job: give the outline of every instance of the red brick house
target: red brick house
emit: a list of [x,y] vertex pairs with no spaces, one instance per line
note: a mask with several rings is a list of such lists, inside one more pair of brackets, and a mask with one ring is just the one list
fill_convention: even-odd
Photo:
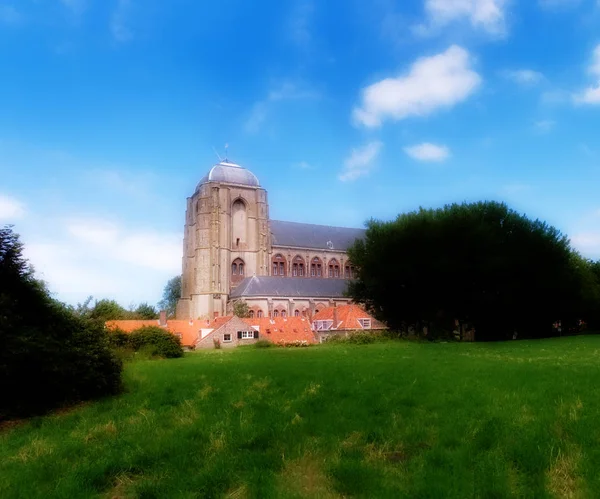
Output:
[[387,329],[387,326],[374,318],[361,307],[355,304],[347,304],[349,305],[331,306],[321,310],[312,317],[312,328],[316,335],[319,342],[323,342],[329,335],[334,334],[346,333],[350,331],[373,330],[382,330]]
[[249,318],[241,319],[234,316],[221,318],[221,325],[199,338],[196,343],[196,348],[214,348],[217,342],[221,348],[228,348],[255,343],[258,339],[269,341],[278,345],[295,344],[313,344],[317,342],[308,320],[300,317],[271,318]]

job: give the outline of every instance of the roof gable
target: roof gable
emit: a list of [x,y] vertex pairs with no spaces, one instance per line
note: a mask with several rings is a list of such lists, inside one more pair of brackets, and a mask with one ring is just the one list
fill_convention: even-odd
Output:
[[337,325],[333,325],[331,329],[340,330],[349,330],[364,329],[358,319],[371,319],[371,329],[387,329],[387,326],[376,319],[357,304],[350,304],[346,305],[340,305],[336,307],[327,307],[315,314],[312,321],[333,320],[335,311],[337,315]]

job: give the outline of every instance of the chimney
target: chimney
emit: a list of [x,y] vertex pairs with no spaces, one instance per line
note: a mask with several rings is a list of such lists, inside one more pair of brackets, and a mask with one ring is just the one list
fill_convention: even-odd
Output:
[[332,328],[337,330],[338,320],[337,307],[337,303],[335,302],[334,301],[333,308],[333,324]]
[[160,311],[159,320],[159,326],[164,327],[168,326],[167,325],[167,318],[165,309]]

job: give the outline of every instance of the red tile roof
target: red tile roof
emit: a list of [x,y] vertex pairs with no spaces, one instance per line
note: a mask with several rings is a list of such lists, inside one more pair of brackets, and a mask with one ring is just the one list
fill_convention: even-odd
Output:
[[[232,317],[221,317],[212,321],[196,320],[167,320],[166,330],[174,334],[180,334],[182,346],[194,346],[200,334],[201,329],[215,329],[228,321]],[[145,326],[159,326],[159,320],[115,320],[104,323],[108,329],[114,329],[118,328],[128,333]]]
[[[303,340],[309,343],[317,343],[311,328],[311,321],[298,317],[283,318],[279,317],[274,319],[264,318],[252,318],[242,319],[249,325],[259,327],[260,339],[264,339],[277,344],[285,344]],[[210,321],[202,320],[168,320],[165,329],[174,334],[181,334],[182,346],[193,346],[201,336],[201,329],[209,329],[216,330],[233,318],[233,316],[224,316]],[[128,333],[145,326],[159,326],[159,320],[115,320],[106,322],[106,327],[110,329],[118,328]]]
[[284,318],[278,317],[272,319],[268,318],[247,318],[243,320],[248,324],[259,327],[259,337],[277,344],[289,344],[298,341],[304,341],[310,344],[317,343],[317,341],[311,327],[311,323],[308,319],[299,317],[290,317]]
[[362,319],[364,318],[371,319],[371,329],[386,329],[385,325],[374,318],[362,308],[355,304],[350,304],[334,307],[328,307],[320,311],[312,317],[312,321],[323,320],[334,320],[334,308],[336,311],[338,324],[333,324],[332,329],[339,330],[352,330],[363,329],[358,319]]

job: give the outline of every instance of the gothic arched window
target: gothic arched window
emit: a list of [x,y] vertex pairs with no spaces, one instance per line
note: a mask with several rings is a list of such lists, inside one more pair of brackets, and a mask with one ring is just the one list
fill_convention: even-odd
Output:
[[245,265],[244,261],[240,258],[236,258],[231,265],[231,280],[234,284],[239,282],[244,279],[245,269]]
[[322,262],[320,258],[316,257],[314,257],[311,261],[311,265],[310,276],[313,277],[322,277]]
[[272,276],[287,276],[286,267],[287,263],[285,257],[281,254],[277,254],[272,257]]
[[247,223],[246,204],[241,199],[237,199],[233,204],[231,209],[232,229],[232,248],[245,248],[247,240]]
[[304,277],[305,273],[305,262],[303,258],[299,255],[296,255],[292,261],[292,276],[297,277]]
[[340,276],[340,266],[338,261],[334,258],[330,260],[328,265],[329,269],[329,277],[332,278],[339,278]]

